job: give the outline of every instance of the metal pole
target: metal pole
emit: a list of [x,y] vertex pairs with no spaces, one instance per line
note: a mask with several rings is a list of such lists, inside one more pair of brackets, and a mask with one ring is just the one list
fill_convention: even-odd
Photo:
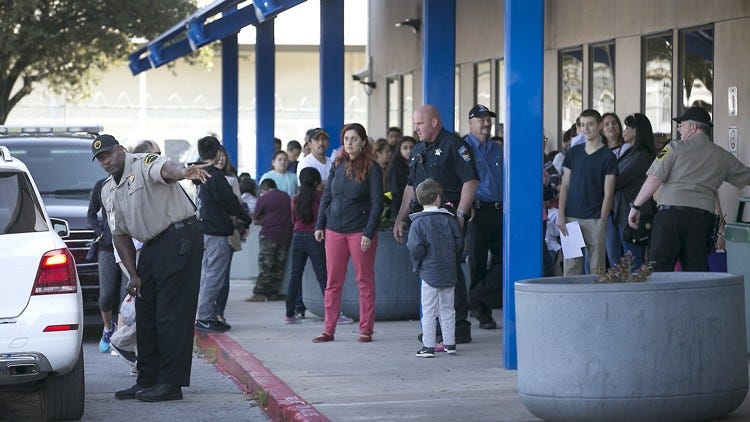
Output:
[[543,98],[543,70],[544,0],[505,0],[505,47],[506,115],[504,151],[505,162],[504,171],[505,188],[504,193],[504,246],[503,361],[505,369],[517,369],[516,333],[514,281],[542,276],[542,269],[542,187],[542,170],[543,135],[542,124]]

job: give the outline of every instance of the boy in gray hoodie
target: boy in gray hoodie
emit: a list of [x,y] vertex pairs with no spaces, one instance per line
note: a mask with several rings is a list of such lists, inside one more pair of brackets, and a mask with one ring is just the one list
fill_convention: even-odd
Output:
[[422,313],[421,322],[423,333],[423,346],[415,356],[429,358],[434,357],[436,341],[436,316],[440,318],[445,351],[449,354],[456,354],[455,327],[454,291],[456,283],[457,266],[460,259],[463,242],[463,236],[455,217],[451,212],[440,208],[442,188],[435,180],[428,178],[416,187],[416,197],[425,210],[410,215],[411,225],[407,242],[407,246],[415,268],[419,273],[421,280],[421,303]]

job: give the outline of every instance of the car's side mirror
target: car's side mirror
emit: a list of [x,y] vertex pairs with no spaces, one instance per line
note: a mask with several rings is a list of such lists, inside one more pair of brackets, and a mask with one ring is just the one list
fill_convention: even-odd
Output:
[[62,238],[68,237],[70,233],[69,228],[68,222],[64,220],[55,218],[50,218],[50,220],[56,233]]

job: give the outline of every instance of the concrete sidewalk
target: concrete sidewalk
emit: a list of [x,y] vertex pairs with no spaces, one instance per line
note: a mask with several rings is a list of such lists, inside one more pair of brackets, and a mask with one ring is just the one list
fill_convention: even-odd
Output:
[[[428,421],[436,419],[474,421],[539,421],[523,407],[517,393],[516,372],[502,369],[502,330],[479,330],[476,321],[472,319],[472,343],[458,346],[458,354],[450,356],[441,352],[433,359],[416,358],[415,354],[421,345],[416,337],[420,330],[419,321],[376,321],[372,343],[358,343],[358,323],[337,326],[336,341],[316,345],[311,339],[322,332],[323,320],[311,315],[300,324],[283,325],[284,302],[248,303],[243,301],[253,286],[249,280],[233,280],[226,316],[233,329],[225,334],[198,334],[197,339],[199,346],[205,349],[216,349],[218,362],[229,373],[235,376],[259,400],[272,420],[297,421],[331,420],[336,421],[390,421],[399,420]],[[746,400],[740,408],[723,421],[750,421],[750,401]],[[497,310],[494,319],[501,321],[501,316]]]

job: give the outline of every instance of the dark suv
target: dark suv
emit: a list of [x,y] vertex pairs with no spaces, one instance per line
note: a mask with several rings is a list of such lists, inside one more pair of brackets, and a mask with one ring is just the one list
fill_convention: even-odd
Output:
[[87,215],[90,194],[96,181],[107,176],[98,163],[92,161],[91,144],[94,138],[103,129],[99,127],[22,127],[0,126],[0,145],[6,146],[14,157],[25,163],[36,182],[49,216],[67,221],[70,235],[64,239],[75,260],[83,295],[84,311],[88,316],[87,321],[97,321],[93,317],[98,311],[99,284],[96,257],[91,261],[86,260],[90,244],[95,237],[94,231],[88,226]]

